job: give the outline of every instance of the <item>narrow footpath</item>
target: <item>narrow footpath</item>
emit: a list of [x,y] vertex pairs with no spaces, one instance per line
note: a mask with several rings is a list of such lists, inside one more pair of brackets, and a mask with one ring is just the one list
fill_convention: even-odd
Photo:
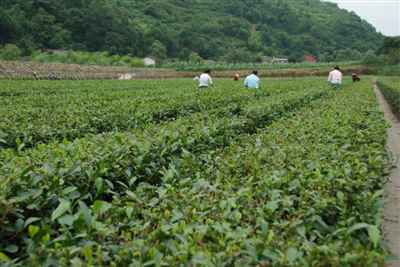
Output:
[[391,124],[391,128],[388,131],[388,139],[387,148],[393,161],[394,167],[391,171],[390,179],[385,188],[385,195],[383,217],[383,231],[385,243],[387,244],[395,259],[389,259],[385,267],[400,267],[400,121],[393,113],[389,105],[378,88],[375,84],[374,90],[381,108],[384,113],[386,120]]

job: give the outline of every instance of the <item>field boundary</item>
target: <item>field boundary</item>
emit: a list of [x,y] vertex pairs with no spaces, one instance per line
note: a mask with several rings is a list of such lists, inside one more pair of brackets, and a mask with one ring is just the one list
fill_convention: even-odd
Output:
[[383,216],[383,229],[384,239],[395,259],[388,261],[386,267],[400,267],[400,121],[393,113],[390,106],[384,97],[377,85],[375,83],[374,90],[381,109],[384,113],[385,119],[389,122],[391,126],[388,130],[388,137],[387,148],[389,153],[393,160],[393,168],[390,174],[389,181],[385,187],[385,192]]
[[[199,71],[176,71],[175,69],[155,68],[136,68],[109,66],[85,65],[54,63],[43,63],[12,61],[0,61],[0,80],[91,80],[120,79],[124,80],[147,79],[164,79],[187,78],[192,78],[197,75],[199,75]],[[327,76],[330,70],[330,67],[297,69],[288,67],[287,69],[260,69],[259,73],[261,77],[295,77],[318,76]],[[213,77],[220,78],[232,78],[236,72],[242,77],[250,73],[253,69],[244,69],[240,70],[216,70],[212,72]],[[343,73],[348,75],[354,72],[364,75],[374,74],[374,70],[365,66],[349,66],[342,69]]]

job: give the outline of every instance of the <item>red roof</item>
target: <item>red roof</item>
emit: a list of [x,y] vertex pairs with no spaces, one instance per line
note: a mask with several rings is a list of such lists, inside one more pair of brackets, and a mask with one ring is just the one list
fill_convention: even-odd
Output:
[[304,58],[304,60],[308,62],[315,63],[317,62],[317,58],[315,56],[311,55],[305,55]]

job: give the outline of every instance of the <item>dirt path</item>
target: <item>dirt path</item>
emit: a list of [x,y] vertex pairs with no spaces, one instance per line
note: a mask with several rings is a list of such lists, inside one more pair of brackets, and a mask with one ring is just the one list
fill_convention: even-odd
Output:
[[398,258],[397,260],[388,260],[386,267],[400,267],[400,122],[392,112],[390,107],[384,98],[376,84],[374,90],[381,108],[384,113],[386,119],[392,126],[388,131],[388,150],[394,161],[395,168],[391,171],[390,180],[385,189],[385,196],[383,218],[383,224],[384,238],[394,256]]

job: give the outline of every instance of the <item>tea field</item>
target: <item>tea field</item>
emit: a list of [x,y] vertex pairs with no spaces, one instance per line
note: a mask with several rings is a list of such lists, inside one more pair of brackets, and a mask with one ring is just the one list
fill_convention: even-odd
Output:
[[400,78],[392,76],[393,77],[380,77],[377,82],[377,84],[387,100],[390,104],[394,113],[400,114]]
[[263,88],[258,92],[243,89],[240,83],[228,80],[216,80],[216,87],[200,92],[191,79],[141,81],[1,81],[0,87],[0,262],[8,266],[381,266],[387,253],[381,238],[379,210],[389,161],[385,151],[386,124],[378,108],[370,80],[366,78],[360,83],[353,84],[347,79],[342,91],[334,91],[321,78],[269,79],[263,81]]

